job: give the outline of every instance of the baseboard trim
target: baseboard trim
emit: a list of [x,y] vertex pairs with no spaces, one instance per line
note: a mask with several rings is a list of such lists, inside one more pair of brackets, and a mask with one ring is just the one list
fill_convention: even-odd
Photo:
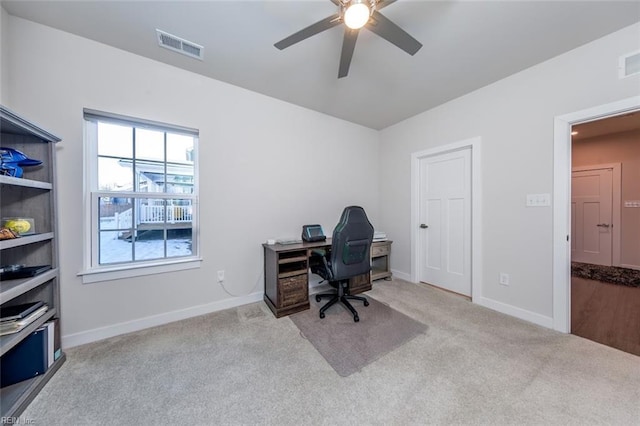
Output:
[[507,304],[490,299],[482,296],[479,300],[473,302],[480,305],[499,312],[539,325],[548,328],[553,329],[553,318],[542,315]]
[[394,277],[405,281],[412,282],[413,282],[411,279],[411,275],[407,273],[397,270],[392,269],[391,271],[393,276]]
[[[484,297],[474,298],[472,302],[490,309],[542,326],[548,328],[553,329],[553,318],[542,315],[491,299]],[[392,273],[395,278],[401,279],[409,282],[413,282],[410,274],[400,271],[392,269]]]
[[[619,267],[636,270],[640,270],[640,265],[626,264],[620,264]],[[614,266],[616,266],[615,264]]]
[[69,348],[136,331],[202,315],[248,304],[263,300],[263,291],[245,296],[229,299],[160,314],[111,325],[68,335],[62,336],[61,343],[63,349]]

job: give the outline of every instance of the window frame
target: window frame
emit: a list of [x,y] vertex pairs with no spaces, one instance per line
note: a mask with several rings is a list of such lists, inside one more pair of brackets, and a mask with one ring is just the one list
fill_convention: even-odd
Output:
[[[195,129],[88,109],[83,109],[84,151],[83,172],[84,236],[83,240],[84,251],[83,270],[77,274],[82,277],[83,283],[89,283],[162,273],[188,269],[199,268],[202,260],[200,256],[199,197],[199,157],[198,153],[199,131]],[[112,197],[114,192],[100,190],[98,184],[98,122],[122,125],[168,133],[187,135],[194,137],[193,156],[193,194],[158,192],[118,191],[118,195],[124,198],[143,198],[168,200],[173,199],[190,199],[192,204],[191,237],[192,256],[166,257],[150,260],[135,260],[104,265],[99,265],[99,197]],[[165,154],[164,167],[166,171],[168,160]],[[167,238],[165,233],[165,251]]]

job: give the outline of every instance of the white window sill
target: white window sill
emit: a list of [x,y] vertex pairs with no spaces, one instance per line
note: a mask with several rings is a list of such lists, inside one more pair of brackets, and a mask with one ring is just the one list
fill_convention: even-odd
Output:
[[83,284],[122,279],[185,270],[199,268],[203,258],[187,258],[171,260],[164,259],[160,261],[144,263],[145,264],[132,264],[90,269],[78,273],[82,278]]

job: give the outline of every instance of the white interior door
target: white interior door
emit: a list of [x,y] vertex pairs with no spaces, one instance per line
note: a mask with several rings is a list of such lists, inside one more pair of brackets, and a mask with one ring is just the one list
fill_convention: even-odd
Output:
[[471,297],[471,178],[470,147],[458,151],[424,158],[420,160],[420,209],[419,216],[421,225],[419,230],[420,236],[420,281]]
[[596,170],[574,171],[572,175],[571,225],[572,229],[572,260],[578,262],[612,266],[612,233],[613,229],[612,216],[613,169],[597,169]]

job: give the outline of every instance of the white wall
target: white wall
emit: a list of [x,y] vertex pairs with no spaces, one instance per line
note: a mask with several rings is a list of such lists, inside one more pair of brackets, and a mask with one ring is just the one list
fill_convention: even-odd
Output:
[[[2,33],[2,102],[63,138],[58,155],[63,334],[69,344],[247,300],[228,296],[213,280],[217,269],[225,269],[229,291],[261,299],[262,243],[268,237],[296,235],[303,223],[316,222],[331,230],[345,204],[363,204],[377,229],[386,231],[393,241],[392,269],[407,275],[411,272],[410,233],[410,153],[477,136],[482,137],[483,251],[483,301],[494,307],[507,306],[543,319],[552,316],[552,208],[524,208],[525,194],[552,192],[553,117],[639,94],[640,80],[637,76],[620,81],[617,76],[617,56],[640,48],[640,25],[634,25],[400,123],[380,133],[149,60],[81,38],[4,14]],[[201,269],[83,286],[76,275],[82,268],[82,111],[84,107],[198,128],[201,132],[202,255],[204,259]],[[499,271],[511,274],[510,287],[497,285]],[[313,168],[318,171],[303,181],[297,177]],[[348,165],[337,179],[332,172]]]
[[[64,139],[57,151],[59,195],[62,313],[62,328],[67,344],[73,344],[155,323],[262,298],[262,243],[268,238],[300,235],[302,224],[319,222],[330,233],[346,205],[359,204],[365,208],[375,225],[378,215],[378,132],[150,60],[10,15],[10,64],[9,107]],[[84,107],[200,129],[201,239],[202,268],[194,270],[84,285],[76,274],[83,269],[82,225],[83,215],[82,164],[83,160],[82,117]],[[235,299],[224,292],[214,278],[219,269],[225,269],[226,288],[236,295],[253,294],[250,298]]]
[[[411,273],[410,184],[410,153],[478,136],[482,138],[482,218],[483,252],[482,297],[477,302],[550,326],[552,313],[552,207],[526,208],[525,199],[527,193],[551,193],[553,188],[553,123],[556,116],[630,97],[640,93],[640,76],[618,79],[618,56],[640,49],[640,24],[636,24],[404,121],[381,132],[380,225],[394,241],[393,248],[392,269],[407,274]],[[497,283],[500,271],[510,274],[510,287],[502,286]]]

